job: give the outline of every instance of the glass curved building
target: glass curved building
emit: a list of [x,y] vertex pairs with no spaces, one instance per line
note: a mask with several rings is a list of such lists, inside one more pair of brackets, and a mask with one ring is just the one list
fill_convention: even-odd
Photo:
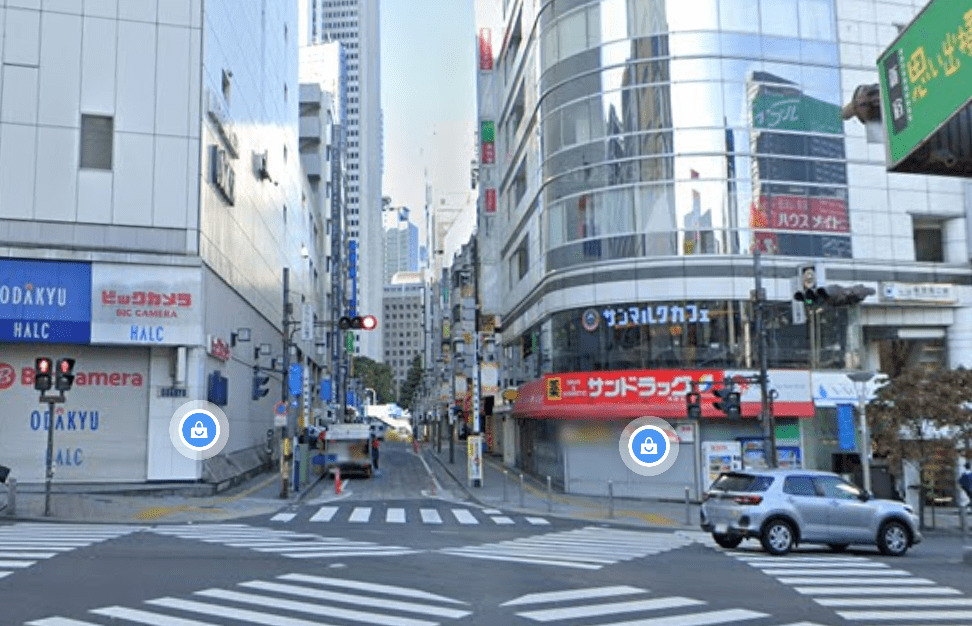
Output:
[[[840,109],[858,84],[877,81],[876,57],[918,10],[909,3],[831,0],[497,0],[479,3],[479,105],[482,127],[480,229],[487,278],[482,297],[486,312],[502,316],[506,380],[531,396],[529,385],[544,386],[543,398],[514,405],[505,443],[507,460],[534,472],[554,472],[569,491],[587,490],[569,476],[565,424],[543,422],[552,416],[609,421],[630,417],[617,407],[625,395],[633,406],[663,400],[670,419],[685,418],[684,389],[675,394],[672,376],[702,377],[759,368],[753,304],[754,250],[760,250],[770,370],[804,374],[806,383],[780,391],[784,402],[809,403],[829,372],[860,368],[882,370],[895,343],[906,342],[910,359],[948,367],[969,360],[970,335],[968,254],[964,189],[959,181],[887,174],[883,165],[884,138],[856,120],[844,122]],[[817,271],[820,284],[865,285],[877,292],[858,307],[805,308],[792,300],[799,272],[809,266]],[[787,435],[807,466],[831,469],[832,445],[806,441],[819,416],[792,424]],[[758,419],[733,424],[705,419],[694,425],[696,441],[738,439],[759,434]],[[606,380],[626,380],[609,403],[591,400],[593,371]],[[571,414],[549,410],[553,403],[583,396],[591,401]],[[545,440],[553,443],[541,461],[528,458]],[[934,290],[940,297],[901,297],[916,290]],[[777,410],[782,424],[805,409]],[[700,486],[705,478],[688,464],[683,469]],[[662,380],[669,381],[668,397],[658,398]],[[702,463],[700,446],[695,446],[694,467]]]

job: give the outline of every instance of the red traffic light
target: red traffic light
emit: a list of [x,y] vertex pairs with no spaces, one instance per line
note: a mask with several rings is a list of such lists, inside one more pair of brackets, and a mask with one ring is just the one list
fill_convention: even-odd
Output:
[[58,361],[58,369],[59,373],[64,374],[70,374],[72,373],[75,361],[74,359],[67,358],[63,358]]
[[35,358],[34,388],[38,391],[47,392],[52,386],[52,379],[51,375],[52,363],[52,359],[45,357]]
[[372,315],[366,315],[361,318],[361,330],[373,330],[377,327],[378,323],[377,318]]
[[37,373],[44,374],[50,374],[51,370],[52,360],[49,358],[44,357],[35,359],[35,369]]

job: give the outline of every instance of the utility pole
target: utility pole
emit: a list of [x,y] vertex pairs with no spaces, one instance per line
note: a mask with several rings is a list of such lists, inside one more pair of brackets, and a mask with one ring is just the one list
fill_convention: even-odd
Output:
[[[289,422],[290,407],[289,396],[290,343],[290,314],[289,291],[289,268],[283,267],[283,335],[282,344],[283,348],[282,363],[282,382],[281,397],[286,407]],[[288,435],[288,428],[286,424],[281,429],[280,457],[281,461],[281,484],[280,499],[286,499],[289,493],[288,480],[288,457],[290,457],[290,441]]]
[[757,244],[754,250],[754,278],[755,282],[754,301],[756,330],[758,335],[759,347],[759,376],[761,400],[761,420],[764,432],[764,448],[765,456],[768,467],[773,468],[777,467],[777,456],[775,434],[775,419],[769,403],[768,376],[768,341],[763,308],[765,297],[762,285],[762,270],[760,249]]

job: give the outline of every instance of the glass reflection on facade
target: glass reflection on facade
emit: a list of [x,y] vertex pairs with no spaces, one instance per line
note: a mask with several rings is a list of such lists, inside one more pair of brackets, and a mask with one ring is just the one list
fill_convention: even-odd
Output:
[[[745,301],[703,301],[644,302],[571,309],[552,314],[552,372],[591,371],[628,369],[725,368],[758,368],[756,339],[751,333],[753,317],[752,303]],[[823,368],[843,368],[849,359],[847,309],[822,309],[812,352],[807,324],[793,324],[790,305],[786,303],[768,303],[764,308],[769,348],[768,361],[770,368],[808,369],[813,358]]]
[[539,109],[546,271],[619,258],[749,253],[757,243],[765,254],[850,258],[846,163],[840,108],[841,92],[832,0],[710,0],[687,2],[657,0],[574,0],[547,3],[539,14]]

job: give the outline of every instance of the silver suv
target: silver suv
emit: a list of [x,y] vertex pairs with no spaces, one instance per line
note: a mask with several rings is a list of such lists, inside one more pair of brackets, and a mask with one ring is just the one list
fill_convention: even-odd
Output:
[[800,542],[825,544],[835,551],[841,551],[851,544],[876,544],[883,554],[895,556],[903,555],[909,547],[922,541],[917,518],[911,507],[900,502],[872,498],[870,494],[833,473],[809,470],[789,469],[785,470],[769,470],[737,471],[721,474],[705,494],[701,510],[701,527],[712,534],[714,539],[723,548],[736,548],[744,538],[759,538],[764,549],[772,555],[783,555]]

